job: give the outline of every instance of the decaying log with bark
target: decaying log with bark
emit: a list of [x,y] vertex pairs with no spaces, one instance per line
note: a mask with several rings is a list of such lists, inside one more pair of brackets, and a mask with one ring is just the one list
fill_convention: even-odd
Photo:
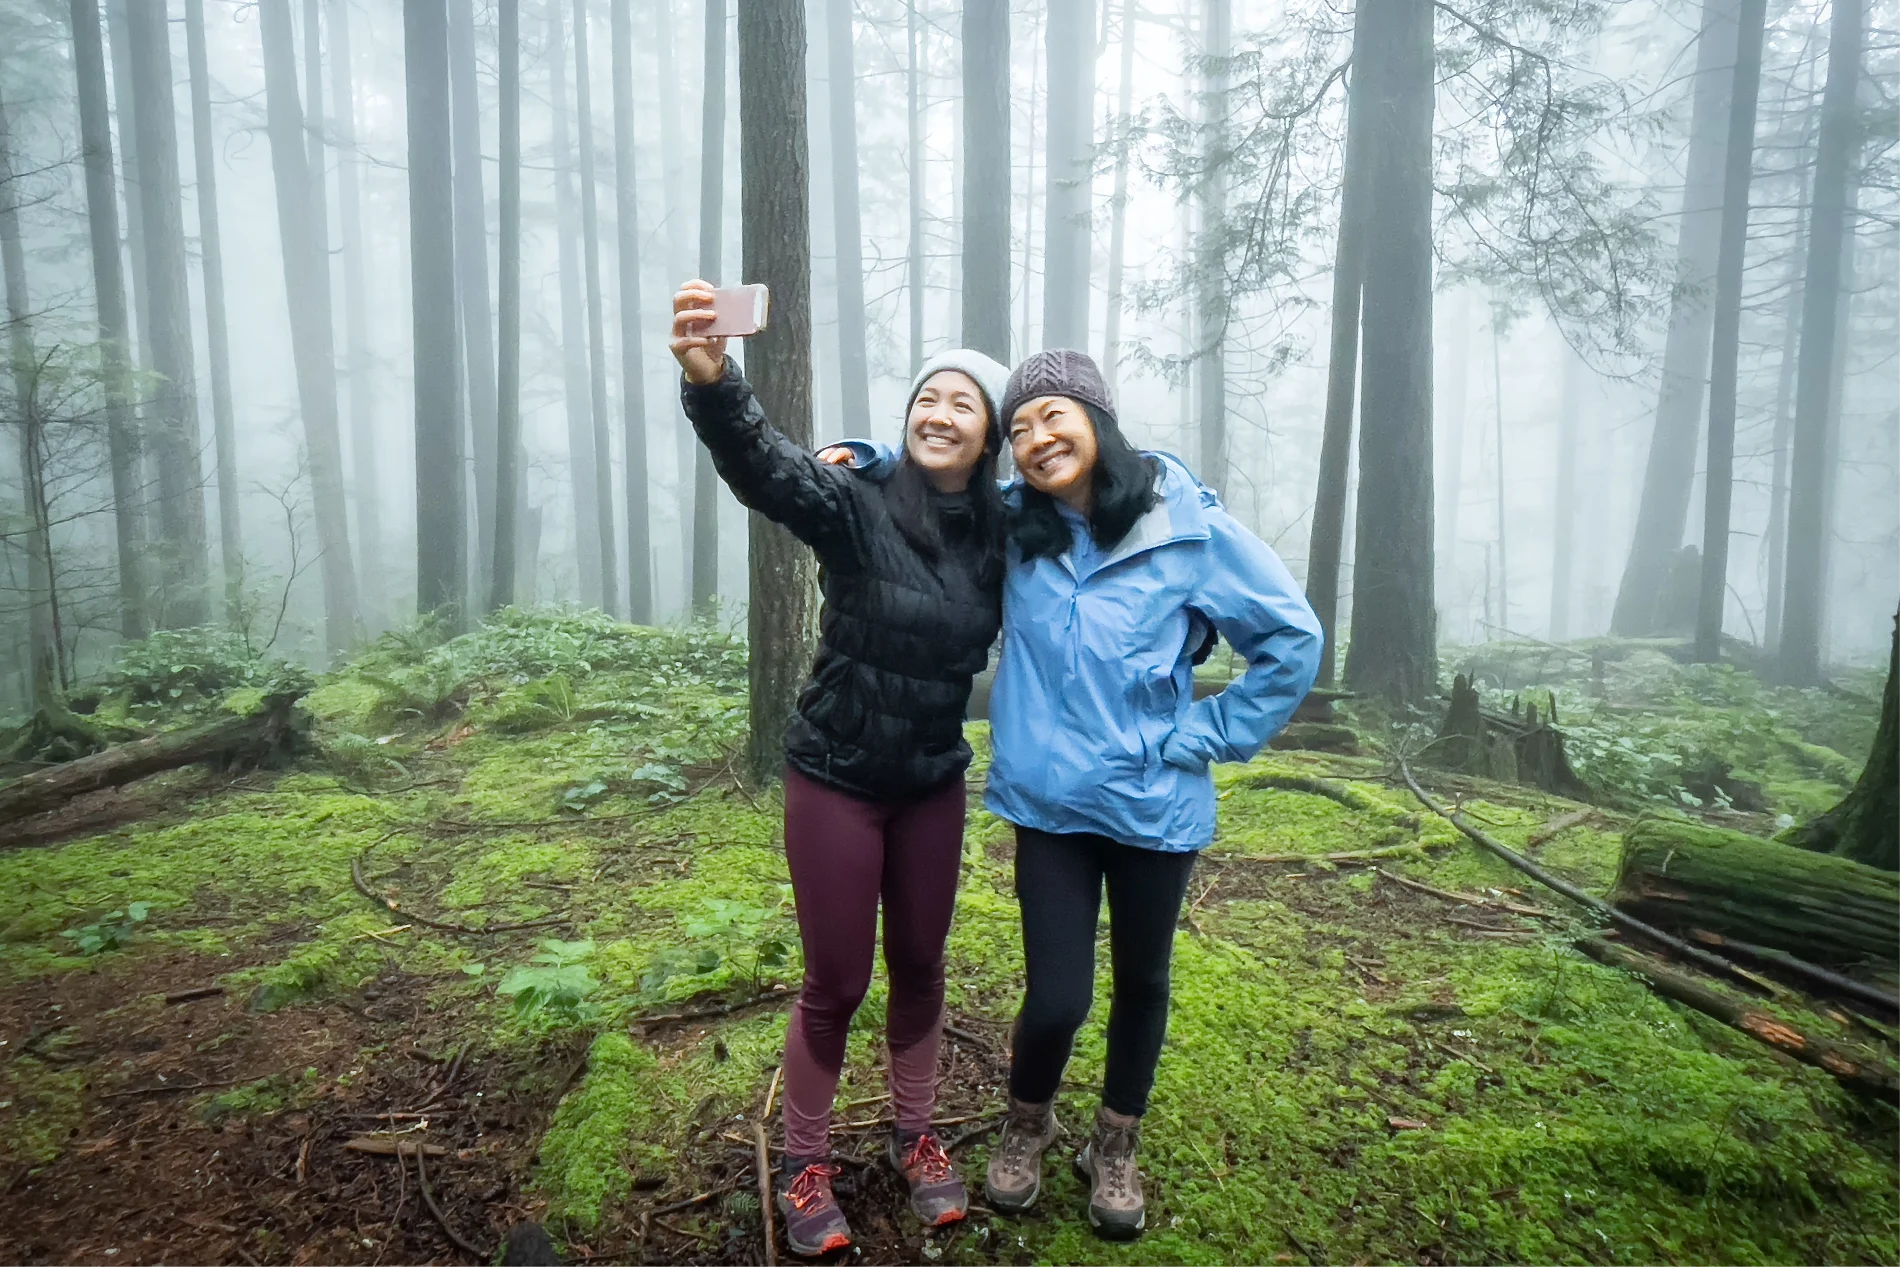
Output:
[[1484,709],[1471,679],[1461,674],[1455,677],[1449,705],[1437,739],[1424,756],[1435,766],[1498,780],[1536,787],[1575,800],[1592,800],[1594,792],[1572,771],[1564,747],[1564,737],[1558,726],[1553,699],[1541,716],[1537,704],[1514,699],[1508,714]]
[[0,823],[10,822],[57,807],[84,793],[120,786],[163,771],[209,760],[264,759],[288,743],[294,737],[293,710],[302,690],[269,696],[249,715],[227,717],[120,745],[0,784]]
[[1890,973],[1900,954],[1900,876],[1841,857],[1810,852],[1775,841],[1677,820],[1653,819],[1639,824],[1626,836],[1619,875],[1612,897],[1615,907],[1654,925],[1677,930],[1700,930],[1786,953],[1814,964],[1838,968],[1883,968]]
[[1894,1070],[1848,1048],[1806,1034],[1777,1017],[1750,1004],[1717,991],[1634,950],[1602,938],[1585,938],[1576,943],[1578,949],[1598,962],[1634,973],[1660,994],[1718,1020],[1799,1061],[1825,1070],[1849,1087],[1892,1103],[1900,1103],[1900,1082]]

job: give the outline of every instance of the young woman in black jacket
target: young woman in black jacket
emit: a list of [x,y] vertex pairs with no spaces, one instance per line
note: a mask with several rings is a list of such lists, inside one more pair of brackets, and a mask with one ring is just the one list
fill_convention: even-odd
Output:
[[889,990],[887,1034],[895,1125],[888,1156],[910,1185],[912,1209],[927,1226],[955,1222],[968,1210],[964,1187],[931,1125],[944,994],[944,949],[959,878],[969,752],[962,729],[972,682],[1000,628],[1005,515],[994,477],[1002,439],[996,408],[1009,372],[981,353],[959,349],[930,360],[914,382],[905,420],[903,458],[882,475],[826,464],[774,428],[720,339],[699,333],[713,317],[711,285],[693,280],[675,295],[671,347],[684,372],[683,407],[719,473],[741,503],[786,527],[818,554],[822,596],[820,649],[786,731],[785,837],[806,969],[786,1040],[784,1110],[786,1158],[776,1196],[792,1249],[810,1256],[850,1245],[849,1227],[831,1191],[830,1116],[850,1022],[871,980],[881,899]]

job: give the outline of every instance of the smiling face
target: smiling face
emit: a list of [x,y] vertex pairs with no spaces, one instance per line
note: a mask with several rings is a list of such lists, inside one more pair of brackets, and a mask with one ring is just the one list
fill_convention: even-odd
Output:
[[961,371],[943,370],[931,376],[920,388],[912,404],[906,422],[906,450],[910,458],[940,491],[951,492],[963,490],[982,455],[989,424],[988,409],[978,385]]
[[1094,426],[1080,403],[1066,396],[1041,396],[1019,406],[1010,422],[1009,438],[1015,463],[1028,485],[1086,514],[1092,501],[1093,473],[1099,456]]

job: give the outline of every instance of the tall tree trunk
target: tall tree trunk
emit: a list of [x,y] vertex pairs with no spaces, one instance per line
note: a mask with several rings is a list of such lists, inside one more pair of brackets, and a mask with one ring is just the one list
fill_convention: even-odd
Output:
[[1008,0],[967,0],[963,7],[964,150],[966,167],[962,208],[962,344],[1006,363],[1010,360],[1010,37]]
[[137,128],[133,125],[135,93],[133,85],[132,60],[133,37],[130,31],[127,0],[106,0],[114,99],[120,154],[120,168],[126,206],[126,251],[131,267],[127,275],[128,355],[132,363],[143,367],[149,354],[142,339],[146,319],[145,296],[148,286],[144,228],[138,194],[140,187]]
[[518,537],[519,417],[520,297],[520,101],[519,0],[498,0],[498,48],[500,92],[498,338],[495,516],[494,560],[489,582],[490,611],[514,603]]
[[354,541],[357,550],[359,591],[365,621],[371,632],[381,626],[386,601],[383,589],[376,413],[370,334],[367,327],[369,302],[365,278],[366,240],[363,229],[355,129],[355,99],[349,28],[349,0],[330,0],[332,126],[337,140],[339,225],[347,344],[345,364],[349,395],[350,465],[356,515]]
[[1439,574],[1450,582],[1454,599],[1462,593],[1457,584],[1457,559],[1463,459],[1468,405],[1470,291],[1462,286],[1456,288],[1446,326],[1451,338],[1443,360],[1447,372],[1441,416],[1446,425],[1445,444],[1438,454],[1439,487],[1436,496],[1437,517],[1441,528],[1437,544]]
[[1230,289],[1226,274],[1227,192],[1226,168],[1230,141],[1227,130],[1229,71],[1225,62],[1231,55],[1232,0],[1206,0],[1202,48],[1209,61],[1203,103],[1204,152],[1199,201],[1200,241],[1197,260],[1199,337],[1197,390],[1200,437],[1200,474],[1218,492],[1225,494],[1230,457],[1227,432],[1226,335],[1230,310]]
[[[1033,343],[1031,307],[1033,273],[1032,262],[1037,146],[1037,102],[1042,100],[1046,112],[1047,105],[1046,96],[1040,92],[1040,74],[1045,59],[1037,55],[1036,41],[1042,34],[1043,7],[1039,7],[1031,14],[1033,23],[1030,56],[1032,76],[1028,101],[1029,126],[1027,171],[1024,189],[1024,202],[1022,280],[1022,305],[1019,335],[1021,356],[1029,355]],[[1047,172],[1045,168],[1044,178],[1046,198]]]
[[[809,303],[809,216],[806,174],[805,30],[803,0],[747,0],[740,5],[738,34],[741,111],[741,187],[745,277],[769,285],[775,298],[770,326],[747,344],[747,372],[769,417],[795,444],[811,443],[811,373]],[[812,555],[786,531],[755,512],[749,515],[750,579],[748,620],[750,704],[749,771],[761,783],[777,775],[783,764],[783,729],[810,661],[816,603]]]
[[1558,434],[1555,495],[1553,514],[1553,553],[1549,635],[1551,641],[1559,643],[1570,636],[1570,603],[1573,575],[1579,399],[1583,384],[1583,366],[1575,351],[1566,344],[1562,351],[1563,363],[1558,411]]
[[1111,394],[1115,391],[1118,379],[1129,173],[1132,151],[1132,122],[1135,33],[1138,11],[1134,0],[1123,0],[1117,111],[1112,130],[1117,142],[1113,186],[1102,371]]
[[[701,278],[716,284],[720,281],[722,240],[726,86],[726,0],[706,0],[701,155],[701,186],[699,210],[699,270]],[[718,525],[717,478],[708,452],[702,445],[695,448],[691,583],[692,609],[695,616],[709,620],[716,612],[718,584]],[[856,171],[855,148],[851,152],[851,171]],[[847,160],[843,153],[833,156],[840,165]],[[840,278],[847,274],[841,254]],[[834,82],[838,62],[833,58]]]
[[580,223],[572,179],[574,157],[568,130],[565,31],[561,0],[549,0],[550,56],[552,68],[552,141],[554,152],[558,258],[562,318],[561,329],[570,480],[573,502],[579,601],[586,605],[602,606],[605,600],[602,588],[601,516],[599,509],[599,484],[594,471],[593,440],[594,432],[579,256],[576,246]]
[[37,357],[30,325],[31,315],[18,210],[19,192],[13,158],[14,147],[7,104],[0,99],[0,279],[4,280],[9,341],[8,350],[19,427],[22,496],[27,514],[26,542],[29,676],[36,706],[43,708],[57,700],[57,688],[65,678],[60,668],[60,640],[56,617],[57,586],[54,579],[43,462],[43,431],[40,420]]
[[599,259],[599,238],[593,142],[591,83],[588,50],[587,0],[574,0],[574,42],[582,223],[583,279],[586,294],[594,469],[600,542],[602,607],[609,615],[618,613],[619,605],[606,380],[603,304]]
[[1332,284],[1331,335],[1326,399],[1315,504],[1308,556],[1306,595],[1325,633],[1318,682],[1330,686],[1334,681],[1337,650],[1337,619],[1359,352],[1360,313],[1365,261],[1366,183],[1373,157],[1369,99],[1375,90],[1360,54],[1367,40],[1368,6],[1362,2],[1355,8],[1353,65],[1347,100],[1347,131],[1342,167],[1341,205]]
[[[1799,206],[1793,242],[1787,257],[1785,314],[1777,374],[1772,453],[1769,520],[1761,544],[1766,566],[1766,608],[1762,633],[1764,649],[1772,655],[1778,651],[1784,578],[1789,452],[1793,427],[1792,403],[1799,344],[1801,298],[1805,281],[1803,272],[1811,190],[1806,173],[1796,177]],[[1811,125],[1803,128],[1799,166],[1806,166],[1811,156],[1813,129]]]
[[921,100],[920,33],[916,0],[907,0],[907,112],[908,132],[909,240],[907,275],[907,292],[910,328],[910,372],[914,377],[923,364],[925,279],[924,206],[926,160],[923,137],[923,108]]
[[1048,0],[1047,163],[1044,230],[1045,252],[1043,343],[1046,347],[1087,348],[1089,325],[1090,234],[1094,57],[1096,43],[1094,0]]
[[456,628],[467,619],[466,516],[462,434],[457,412],[456,310],[447,0],[403,0],[414,367],[417,534],[417,604],[419,612],[444,612]]
[[165,540],[164,624],[170,627],[198,626],[208,621],[208,559],[187,270],[179,176],[168,24],[160,6],[135,2],[128,11],[134,98],[133,111],[139,144],[140,202],[148,256],[147,329],[152,369],[162,378],[154,392],[147,428],[157,455],[159,498],[158,514]]
[[111,474],[122,636],[130,641],[145,636],[147,604],[141,574],[140,509],[143,499],[139,476],[139,446],[130,398],[130,335],[120,247],[111,126],[107,94],[105,61],[96,0],[71,0],[74,58],[84,160],[89,236],[106,392],[108,454]]
[[1755,129],[1767,0],[1742,0],[1725,151],[1723,192],[1714,307],[1704,505],[1705,513],[1695,645],[1697,660],[1711,664],[1720,659],[1722,624],[1726,599],[1738,381],[1740,321]]
[[870,425],[859,184],[858,131],[855,112],[855,64],[852,13],[854,0],[825,0],[830,125],[839,320],[840,380],[843,404],[842,426],[846,436],[869,435]]
[[1491,331],[1493,336],[1495,485],[1497,582],[1497,632],[1503,632],[1510,626],[1507,524],[1507,497],[1508,487],[1505,470],[1505,432],[1502,405],[1501,368],[1501,326],[1503,318],[1503,306],[1493,301]]
[[480,107],[477,81],[472,0],[450,0],[449,21],[457,276],[472,444],[477,553],[474,573],[485,580],[492,574],[496,477],[496,373],[487,261],[486,206],[482,168]]
[[[682,154],[683,135],[679,110],[680,92],[660,93],[662,153],[665,171],[664,186],[669,260],[675,269],[682,269],[691,258],[691,207],[688,172]],[[693,474],[697,440],[683,410],[675,403],[668,406],[673,426],[677,478],[674,492],[678,525],[677,546],[681,563],[681,604],[683,616],[691,612],[691,573],[693,518]],[[675,48],[674,0],[658,0],[655,4],[660,83],[684,85]]]
[[260,27],[264,56],[267,116],[293,352],[313,497],[325,602],[326,646],[332,658],[340,656],[358,637],[356,594],[343,485],[327,248],[313,210],[324,196],[309,164],[305,128],[297,92],[295,54],[288,0],[260,0]]
[[1677,245],[1676,285],[1664,354],[1663,372],[1635,529],[1612,617],[1612,632],[1624,636],[1645,636],[1659,629],[1663,595],[1682,542],[1695,475],[1697,438],[1709,359],[1723,179],[1726,126],[1735,67],[1739,14],[1744,0],[1703,0],[1701,28],[1698,36],[1686,174]]
[[243,564],[234,419],[213,139],[210,110],[208,61],[202,0],[186,0],[185,12],[194,132],[194,147],[209,364],[211,379],[221,552],[225,587],[226,620],[234,625],[239,618],[242,601]]
[[1432,543],[1431,176],[1434,73],[1432,8],[1402,0],[1366,0],[1365,48],[1356,50],[1361,86],[1369,95],[1367,206],[1379,208],[1381,232],[1367,235],[1362,293],[1363,374],[1352,632],[1345,678],[1353,689],[1395,700],[1419,701],[1435,689],[1435,624]]
[[1824,603],[1827,468],[1829,464],[1828,420],[1835,393],[1833,375],[1850,185],[1857,183],[1860,122],[1856,104],[1865,21],[1862,0],[1834,0],[1815,169],[1795,398],[1795,415],[1788,515],[1786,573],[1777,673],[1790,684],[1811,685],[1821,680],[1821,620]]
[[636,625],[653,622],[652,577],[649,513],[649,466],[647,448],[643,346],[644,315],[641,302],[638,212],[636,187],[632,74],[632,20],[627,4],[612,4],[612,68],[615,127],[615,177],[620,301],[624,471],[628,557],[628,617]]

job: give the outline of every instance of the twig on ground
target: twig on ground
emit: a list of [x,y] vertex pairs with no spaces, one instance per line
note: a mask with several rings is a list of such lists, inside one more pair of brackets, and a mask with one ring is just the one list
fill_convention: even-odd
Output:
[[430,1212],[453,1244],[478,1262],[486,1262],[493,1256],[492,1252],[481,1249],[462,1237],[449,1220],[435,1199],[426,1175],[425,1148],[415,1154],[418,1165],[419,1187],[425,1203]]
[[1486,935],[1512,937],[1525,937],[1533,935],[1531,930],[1502,928],[1454,916],[1446,916],[1444,922],[1478,931]]
[[774,1072],[765,1102],[764,1108],[760,1116],[760,1121],[769,1121],[783,1074],[783,1065],[781,1064]]
[[690,1021],[724,1016],[766,1002],[794,998],[796,993],[783,985],[744,998],[717,1005],[675,1013],[665,1013],[633,1018],[632,1024],[641,1026]]
[[[181,1093],[233,1085],[258,1079],[241,1077],[188,1084],[160,1085],[103,1094],[100,1099],[109,1099]],[[261,1075],[267,1077],[272,1075]]]
[[1553,818],[1531,833],[1526,839],[1526,850],[1534,850],[1557,835],[1593,817],[1597,811],[1593,808],[1586,808]]
[[712,1245],[717,1243],[716,1238],[709,1234],[691,1231],[681,1227],[666,1219],[656,1217],[653,1222],[678,1237],[703,1244]]
[[744,1180],[736,1180],[685,1199],[655,1208],[648,1212],[649,1216],[656,1219],[663,1216],[683,1211],[734,1191],[743,1185]]
[[1485,895],[1439,889],[1407,878],[1377,867],[1376,872],[1384,878],[1410,889],[1449,901],[1475,906],[1503,910],[1515,914],[1548,919],[1557,918],[1556,914],[1541,908],[1511,902],[1507,900],[1491,898]]
[[163,1002],[168,1005],[180,1004],[205,998],[223,995],[226,987],[219,985],[209,985],[185,989],[164,995]]
[[394,1138],[387,1136],[358,1136],[347,1141],[341,1146],[344,1150],[367,1155],[404,1158],[418,1156],[424,1153],[442,1158],[451,1156],[450,1150],[442,1145],[424,1143],[416,1140]]
[[953,1024],[946,1022],[942,1028],[944,1033],[963,1042],[967,1043],[987,1051],[991,1050],[988,1042],[980,1036],[970,1031]]
[[756,1164],[763,1235],[765,1267],[776,1267],[776,1253],[771,1172],[768,1143],[763,1121],[754,1120],[753,1131],[756,1150]]
[[992,1130],[1003,1120],[1004,1114],[992,1112],[981,1116],[976,1122],[954,1136],[944,1144],[946,1152],[953,1151],[968,1142]]
[[435,920],[404,909],[393,900],[376,894],[369,886],[363,875],[362,865],[366,850],[351,860],[351,873],[353,884],[364,897],[385,909],[393,916],[445,932],[467,935],[481,935],[546,927],[569,923],[570,919],[565,914],[545,917],[526,922],[495,924],[478,927]]

